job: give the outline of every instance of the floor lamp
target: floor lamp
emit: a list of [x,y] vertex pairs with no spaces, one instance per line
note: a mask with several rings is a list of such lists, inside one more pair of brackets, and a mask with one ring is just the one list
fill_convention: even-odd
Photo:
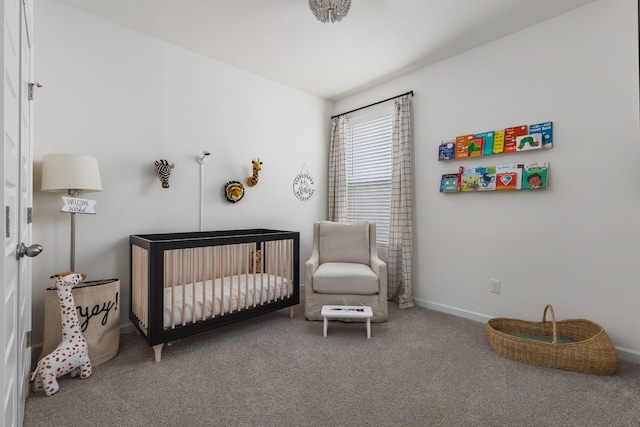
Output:
[[[42,177],[41,190],[49,192],[67,193],[70,197],[75,198],[82,192],[101,192],[102,188],[97,160],[93,157],[80,155],[62,154],[51,154],[43,156]],[[75,236],[76,212],[70,212],[71,217],[70,252],[70,271],[75,271]]]

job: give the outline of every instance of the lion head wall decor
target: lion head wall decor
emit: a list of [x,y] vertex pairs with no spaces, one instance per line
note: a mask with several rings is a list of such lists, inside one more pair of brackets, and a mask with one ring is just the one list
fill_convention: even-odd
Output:
[[228,181],[224,186],[224,193],[226,200],[232,203],[239,202],[243,198],[244,194],[244,188],[243,184],[238,181]]

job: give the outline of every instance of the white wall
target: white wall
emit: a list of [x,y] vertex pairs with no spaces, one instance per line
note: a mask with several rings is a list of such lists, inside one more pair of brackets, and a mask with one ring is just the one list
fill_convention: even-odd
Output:
[[[640,291],[637,266],[640,259],[640,160],[638,94],[638,41],[636,1],[630,0],[602,0],[336,103],[335,114],[414,89],[415,220],[414,295],[418,304],[479,320],[500,316],[539,320],[546,303],[552,303],[557,318],[588,318],[604,326],[623,358],[640,362]],[[465,134],[545,121],[554,121],[554,148],[548,151],[503,155],[460,162],[437,162],[439,140]],[[439,180],[442,173],[456,172],[459,165],[481,165],[536,161],[549,160],[551,188],[546,191],[466,194],[439,194]],[[490,293],[489,279],[501,279],[503,291],[498,295]]]
[[[115,277],[121,280],[121,324],[128,326],[129,286],[129,234],[199,231],[199,166],[194,159],[206,149],[213,151],[205,167],[205,230],[238,229],[259,227],[299,231],[301,235],[301,262],[310,255],[313,221],[326,218],[326,184],[329,102],[242,71],[62,5],[52,0],[39,0],[35,6],[35,79],[44,86],[37,92],[34,107],[34,210],[33,241],[43,244],[45,251],[33,261],[34,343],[40,343],[42,334],[43,290],[51,284],[49,275],[69,269],[69,215],[61,212],[62,202],[59,195],[39,192],[42,155],[52,153],[71,153],[95,156],[99,163],[104,192],[82,195],[96,201],[96,216],[78,215],[77,220],[76,269],[88,273],[88,281]],[[223,198],[222,185],[229,180],[245,181],[251,174],[251,160],[258,157],[264,162],[258,186],[246,189],[245,199],[236,204],[229,203]],[[305,165],[316,182],[316,194],[309,202],[297,201],[292,190],[293,179]],[[175,164],[168,189],[163,189],[154,171],[156,159],[167,159]]]

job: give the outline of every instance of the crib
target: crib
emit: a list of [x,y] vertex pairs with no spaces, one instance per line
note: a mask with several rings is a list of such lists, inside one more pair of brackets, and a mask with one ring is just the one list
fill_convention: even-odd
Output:
[[295,305],[299,304],[299,232],[264,229],[130,235],[130,319],[140,333],[153,348],[156,362],[160,361],[164,344],[194,334],[245,319],[289,307],[289,316],[293,319]]

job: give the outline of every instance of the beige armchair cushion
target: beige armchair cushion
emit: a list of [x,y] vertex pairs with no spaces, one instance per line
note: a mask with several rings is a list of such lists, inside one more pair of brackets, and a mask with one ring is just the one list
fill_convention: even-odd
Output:
[[359,263],[328,262],[321,265],[317,268],[313,277],[313,291],[322,294],[337,294],[370,295],[379,293],[379,281],[377,276],[369,266]]
[[322,221],[319,227],[319,249],[320,265],[329,262],[356,263],[369,265],[370,261],[369,244],[369,223],[365,221],[359,221],[352,223],[342,223]]

